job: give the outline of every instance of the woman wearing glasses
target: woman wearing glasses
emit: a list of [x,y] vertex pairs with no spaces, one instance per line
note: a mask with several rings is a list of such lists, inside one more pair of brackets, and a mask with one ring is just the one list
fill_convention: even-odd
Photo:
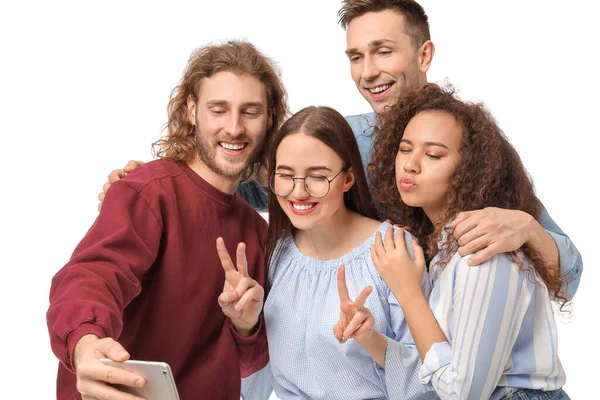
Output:
[[[405,322],[401,308],[373,265],[370,249],[375,242],[376,233],[384,233],[390,225],[376,220],[376,211],[369,192],[357,144],[351,128],[339,113],[328,107],[307,107],[291,117],[281,128],[271,144],[269,170],[271,194],[268,201],[269,225],[266,253],[269,281],[264,309],[271,367],[243,381],[244,393],[247,399],[267,398],[272,388],[280,399],[344,399],[435,398],[431,393],[424,393],[417,376],[420,363],[418,353]],[[430,289],[424,283],[424,293]]]

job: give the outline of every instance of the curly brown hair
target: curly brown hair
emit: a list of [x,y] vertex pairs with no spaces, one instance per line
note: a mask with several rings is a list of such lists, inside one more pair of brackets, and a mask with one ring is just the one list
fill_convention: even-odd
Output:
[[[464,102],[456,97],[454,88],[449,85],[444,89],[435,84],[427,84],[405,95],[397,105],[390,107],[382,117],[380,130],[376,133],[373,148],[373,158],[368,168],[371,181],[375,190],[376,199],[383,204],[386,217],[394,222],[407,227],[422,245],[429,259],[440,253],[438,265],[444,267],[459,247],[452,234],[448,234],[439,251],[438,242],[443,230],[450,231],[445,226],[462,211],[476,210],[491,207],[523,211],[538,219],[543,206],[536,196],[533,184],[518,154],[504,134],[491,114],[482,103]],[[395,160],[404,131],[410,120],[422,111],[440,111],[452,115],[462,129],[460,159],[442,206],[444,212],[439,221],[434,224],[429,220],[422,209],[404,204],[396,186]],[[553,272],[557,269],[543,260],[540,254],[524,243],[519,252],[510,253],[509,257],[524,269],[523,253],[546,284],[550,292],[565,305],[566,299],[562,290],[563,277]]]
[[[247,73],[256,77],[264,84],[266,89],[268,110],[272,120],[272,126],[267,132],[265,143],[269,141],[271,136],[281,125],[288,114],[287,99],[286,91],[280,78],[280,72],[274,61],[264,55],[249,42],[237,40],[233,40],[222,44],[210,44],[196,49],[191,55],[179,84],[173,89],[167,109],[168,115],[168,121],[165,126],[166,135],[152,145],[154,154],[160,158],[165,158],[180,162],[191,162],[196,156],[196,140],[193,127],[188,118],[187,100],[189,95],[195,100],[204,78],[208,78],[219,72],[228,71],[240,74]],[[266,145],[258,156],[258,170],[265,170]]]

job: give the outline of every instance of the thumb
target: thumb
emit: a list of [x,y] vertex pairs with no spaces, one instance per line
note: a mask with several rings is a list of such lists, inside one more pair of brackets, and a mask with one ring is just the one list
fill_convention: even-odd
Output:
[[129,353],[127,352],[121,344],[110,338],[108,338],[102,342],[98,350],[106,355],[110,359],[117,362],[122,362],[128,360],[130,357]]

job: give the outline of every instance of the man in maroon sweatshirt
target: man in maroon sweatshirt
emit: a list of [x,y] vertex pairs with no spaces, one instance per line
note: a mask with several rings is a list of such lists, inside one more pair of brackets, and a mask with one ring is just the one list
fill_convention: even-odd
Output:
[[[102,356],[117,361],[133,359],[167,362],[171,366],[181,399],[240,399],[240,379],[264,367],[268,360],[264,323],[261,315],[265,277],[263,246],[267,229],[266,222],[235,192],[239,181],[260,170],[270,132],[278,128],[287,111],[285,92],[275,65],[247,42],[234,41],[200,48],[192,54],[179,85],[173,91],[168,107],[167,135],[153,145],[159,159],[140,167],[112,186],[107,194],[99,216],[75,250],[70,260],[53,278],[47,319],[52,349],[60,361],[57,382],[57,399],[134,399],[131,395],[120,392],[108,383],[144,386],[144,378],[98,361]],[[227,254],[237,254],[238,271],[227,264]]]

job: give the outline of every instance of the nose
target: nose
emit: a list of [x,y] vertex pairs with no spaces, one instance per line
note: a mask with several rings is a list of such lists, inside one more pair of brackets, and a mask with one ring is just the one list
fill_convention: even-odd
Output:
[[245,128],[243,124],[243,120],[240,112],[236,111],[231,111],[229,115],[228,119],[226,123],[225,130],[227,133],[233,137],[239,136],[245,132]]
[[363,67],[361,77],[366,81],[372,81],[380,75],[380,71],[373,57],[369,56],[366,56],[363,61]]
[[419,174],[420,172],[420,161],[418,157],[418,156],[413,153],[410,156],[405,162],[403,166],[404,171],[408,173]]
[[298,199],[305,199],[311,196],[309,194],[306,190],[305,184],[305,180],[296,179],[292,193],[293,196]]

